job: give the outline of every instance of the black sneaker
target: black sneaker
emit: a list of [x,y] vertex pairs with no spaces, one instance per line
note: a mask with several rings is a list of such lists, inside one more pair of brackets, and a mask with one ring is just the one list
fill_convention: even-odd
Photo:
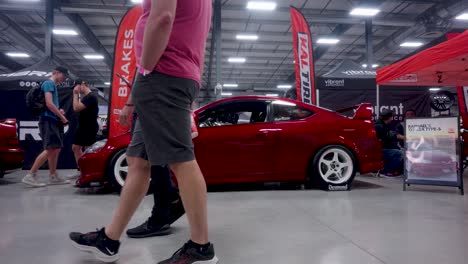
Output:
[[181,199],[179,199],[171,203],[170,214],[169,220],[159,221],[161,223],[157,223],[151,220],[152,217],[141,225],[134,228],[128,229],[126,233],[128,237],[133,238],[143,238],[155,236],[162,236],[166,235],[171,234],[170,225],[179,219],[185,212]]
[[101,261],[108,263],[114,262],[119,259],[118,249],[119,251],[120,242],[118,241],[112,240],[107,237],[104,231],[104,227],[96,232],[92,232],[84,234],[76,232],[70,233],[69,236],[74,246],[82,251],[93,253],[96,258]]
[[130,238],[143,238],[155,236],[162,236],[170,234],[171,230],[170,229],[170,225],[168,224],[155,224],[157,225],[151,224],[148,220],[141,224],[141,225],[131,229],[128,229],[126,233]]
[[168,259],[158,263],[159,264],[195,264],[193,263],[200,264],[215,264],[219,261],[215,254],[213,244],[210,244],[208,249],[204,252],[201,252],[194,247],[188,241],[184,246],[174,253],[172,257]]

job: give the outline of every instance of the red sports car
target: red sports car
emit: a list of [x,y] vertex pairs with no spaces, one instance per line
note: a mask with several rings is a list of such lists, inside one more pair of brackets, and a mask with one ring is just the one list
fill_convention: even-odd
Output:
[[19,146],[19,141],[17,132],[16,121],[15,119],[8,119],[0,122],[0,177],[3,177],[6,171],[21,168],[24,158],[24,154],[23,150]]
[[[376,136],[372,120],[371,104],[363,104],[355,108],[354,117],[347,117],[329,110],[286,99],[252,96],[226,98],[193,111],[199,134],[194,140],[196,157],[208,184],[259,182],[281,182],[288,181],[309,183],[318,187],[351,184],[356,172],[365,173],[379,170],[383,167],[381,143]],[[125,150],[131,139],[130,132],[126,134],[98,142],[88,149],[79,162],[82,175],[77,181],[77,187],[86,187],[100,185],[110,181],[119,190],[123,185],[128,169],[125,157]]]

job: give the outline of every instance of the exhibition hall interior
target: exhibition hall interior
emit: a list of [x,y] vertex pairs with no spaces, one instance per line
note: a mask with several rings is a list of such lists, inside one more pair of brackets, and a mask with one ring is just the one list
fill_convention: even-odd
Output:
[[468,200],[465,195],[468,161],[468,0],[0,0],[0,264],[96,264],[101,263],[222,264],[468,264]]

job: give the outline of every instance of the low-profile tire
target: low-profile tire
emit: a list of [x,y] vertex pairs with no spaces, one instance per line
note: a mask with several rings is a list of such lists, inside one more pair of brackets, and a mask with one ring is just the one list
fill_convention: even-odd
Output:
[[118,152],[114,154],[109,164],[108,171],[107,175],[109,180],[112,185],[113,189],[117,192],[120,193],[123,187],[128,171],[128,165],[126,159],[126,149],[123,149],[118,151]]
[[312,166],[309,171],[309,181],[311,186],[323,189],[330,190],[330,186],[347,186],[349,190],[353,181],[357,170],[357,165],[353,153],[345,147],[338,145],[329,145],[319,150],[313,159]]

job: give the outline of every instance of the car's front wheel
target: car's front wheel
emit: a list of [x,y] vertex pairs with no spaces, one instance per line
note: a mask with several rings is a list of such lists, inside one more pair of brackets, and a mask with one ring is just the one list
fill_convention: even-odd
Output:
[[334,186],[341,186],[341,189],[349,189],[356,173],[356,163],[354,159],[354,155],[345,147],[337,145],[331,145],[321,149],[315,156],[313,160],[312,175],[309,176],[309,179],[313,185],[323,189],[332,190]]
[[114,189],[119,193],[123,187],[128,173],[128,164],[126,158],[126,149],[122,149],[115,154],[111,160],[109,167],[108,173],[109,179],[112,184]]

